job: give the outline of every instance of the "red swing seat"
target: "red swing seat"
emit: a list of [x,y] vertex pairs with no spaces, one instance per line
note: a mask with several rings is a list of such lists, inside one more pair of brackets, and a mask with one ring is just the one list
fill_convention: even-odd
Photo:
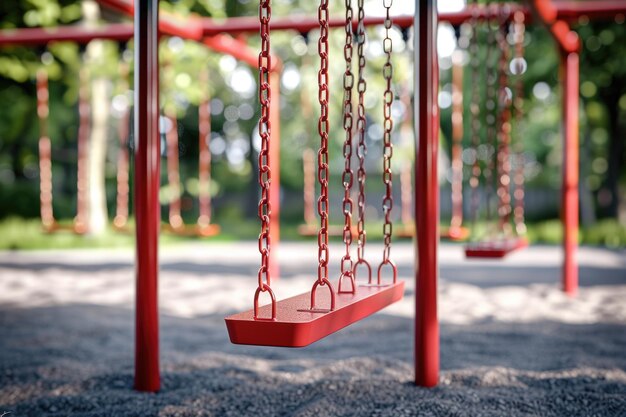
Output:
[[476,242],[466,245],[465,250],[465,254],[467,258],[503,258],[512,252],[522,249],[528,246],[528,240],[524,237],[512,237],[499,240]]
[[[236,344],[288,347],[304,347],[370,315],[401,299],[404,293],[404,281],[399,281],[385,285],[357,285],[355,294],[347,293],[335,293],[335,309],[331,311],[327,308],[311,310],[311,291],[296,296],[275,302],[275,319],[272,320],[272,303],[258,308],[258,317],[255,321],[253,309],[226,317],[225,320],[231,342]],[[320,288],[316,296],[317,306],[330,306],[331,301],[330,292],[324,288]]]

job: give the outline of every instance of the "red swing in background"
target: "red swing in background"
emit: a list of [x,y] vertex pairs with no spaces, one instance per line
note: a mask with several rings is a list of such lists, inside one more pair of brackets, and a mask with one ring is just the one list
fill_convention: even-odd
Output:
[[469,237],[470,233],[469,229],[463,226],[463,162],[462,158],[463,122],[463,71],[462,58],[458,50],[452,56],[452,117],[451,115],[452,126],[451,173],[452,171],[451,186],[451,193],[452,213],[449,227],[441,229],[440,238],[454,241],[461,241],[465,240]]
[[[508,78],[507,74],[509,62],[507,35],[507,20],[500,19],[497,34],[490,27],[489,34],[489,44],[497,42],[501,53],[498,62],[499,78],[495,76],[496,71],[493,65],[489,65],[489,57],[492,47],[488,49],[487,101],[485,108],[493,113],[487,115],[487,143],[497,143],[495,171],[497,178],[498,216],[496,228],[487,231],[489,238],[475,241],[466,245],[465,250],[466,258],[502,258],[512,252],[526,247],[528,242],[524,235],[526,231],[523,208],[524,190],[524,172],[522,146],[522,138],[519,132],[521,123],[523,100],[522,95],[523,89],[521,75],[525,71],[523,57],[524,25],[524,13],[515,13],[514,20],[515,58],[511,67],[517,78],[517,87],[514,94],[508,88]],[[470,183],[472,187],[474,223],[477,215],[478,201],[477,189],[481,172],[478,160],[478,131],[481,126],[477,123],[479,112],[477,104],[477,91],[474,87],[472,114],[472,143],[476,152]],[[511,133],[511,105],[514,107],[517,131],[516,151],[517,155],[517,165],[513,182],[515,205],[514,219],[515,231],[510,225],[512,209],[511,198],[511,159],[510,155]],[[491,223],[490,199],[492,192],[492,183],[494,167],[493,158],[489,156],[482,173],[486,183],[487,205],[487,222]],[[477,28],[473,21],[472,52],[473,77],[477,78],[478,64],[476,56],[477,48]],[[500,81],[496,100],[495,82]],[[515,98],[510,97],[515,94]]]
[[[173,106],[166,106],[165,111],[165,117],[169,124],[165,132],[166,140],[167,173],[168,183],[173,195],[170,199],[168,221],[164,229],[169,232],[179,235],[190,236],[211,237],[220,233],[220,226],[211,223],[212,208],[210,191],[211,175],[211,157],[209,146],[211,130],[210,117],[210,102],[208,92],[206,92],[198,108],[199,130],[199,190],[198,194],[199,206],[199,215],[195,225],[186,225],[181,215],[181,190],[179,164],[179,140],[177,118]],[[202,86],[207,90],[208,78],[208,71],[202,71],[199,78]]]
[[73,232],[77,234],[84,234],[88,232],[87,205],[88,194],[87,173],[87,147],[89,138],[90,122],[90,112],[88,87],[89,83],[86,67],[82,67],[79,73],[79,95],[78,100],[79,124],[77,138],[77,209],[76,214],[71,225],[59,224],[54,216],[53,201],[52,158],[52,146],[48,131],[49,105],[49,92],[48,71],[43,67],[36,72],[37,98],[37,113],[39,121],[39,141],[38,145],[40,176],[40,211],[42,226],[45,232],[50,233],[63,230]]
[[[350,256],[352,205],[350,193],[353,181],[350,158],[352,154],[352,89],[354,78],[351,69],[352,47],[352,17],[351,0],[346,0],[346,41],[344,49],[346,68],[344,75],[344,126],[346,136],[343,148],[345,167],[342,177],[344,192],[342,207],[344,218],[343,240],[347,250],[341,261],[341,272],[336,293],[328,277],[329,250],[328,245],[328,141],[329,137],[328,42],[329,29],[328,0],[321,0],[318,12],[320,27],[320,36],[318,44],[320,63],[318,96],[321,110],[318,127],[321,142],[318,154],[318,180],[321,188],[317,206],[321,221],[318,233],[318,274],[310,292],[277,302],[271,286],[268,264],[270,249],[269,217],[271,212],[269,190],[271,175],[271,165],[269,157],[269,146],[271,138],[269,70],[271,66],[269,26],[271,12],[269,0],[260,2],[261,43],[262,50],[259,56],[259,97],[262,109],[259,124],[259,131],[261,138],[261,150],[259,154],[259,183],[261,187],[261,199],[259,203],[259,217],[261,221],[261,233],[259,237],[259,248],[261,255],[261,266],[258,273],[258,287],[255,292],[252,310],[230,316],[225,318],[231,342],[241,344],[294,347],[306,346],[403,298],[404,282],[397,280],[397,268],[389,256],[392,230],[390,218],[393,201],[391,196],[392,176],[390,166],[392,153],[391,134],[392,127],[391,108],[393,97],[391,90],[392,67],[391,62],[391,39],[388,34],[392,24],[389,12],[390,5],[385,4],[387,13],[385,23],[386,37],[383,45],[387,58],[383,73],[387,83],[384,99],[384,171],[383,178],[386,188],[383,204],[385,215],[385,247],[382,261],[378,269],[378,279],[375,284],[370,277],[366,284],[357,284],[354,273],[359,262],[353,263]],[[364,34],[364,22],[363,0],[359,0],[358,40],[359,50],[363,52]],[[380,282],[383,266],[391,266],[393,273],[393,281],[387,285]],[[271,304],[259,307],[259,295],[267,291],[271,299]],[[350,289],[341,289],[345,278],[350,279]],[[316,291],[320,286],[329,289],[318,295]],[[365,61],[360,59],[360,81]],[[364,89],[364,82],[358,89]]]

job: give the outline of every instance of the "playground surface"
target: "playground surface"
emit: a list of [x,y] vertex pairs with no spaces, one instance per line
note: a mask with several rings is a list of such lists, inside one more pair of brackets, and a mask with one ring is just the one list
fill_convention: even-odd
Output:
[[[572,300],[559,291],[561,248],[535,245],[502,261],[465,261],[461,245],[440,245],[439,315],[441,322],[441,373],[439,386],[430,390],[413,386],[413,246],[409,243],[394,244],[392,255],[407,286],[404,300],[303,350],[230,345],[223,320],[224,315],[251,307],[259,259],[255,242],[226,244],[196,244],[161,248],[160,307],[162,390],[158,395],[133,392],[134,276],[132,250],[0,252],[0,412],[11,412],[10,416],[334,416],[410,416],[626,416],[626,252],[586,247],[580,249],[580,294]],[[283,242],[280,249],[281,279],[271,284],[279,299],[309,290],[314,278],[317,251],[312,244]],[[374,265],[379,261],[383,247],[373,244],[366,249]],[[331,276],[336,277],[340,246],[334,246]]]

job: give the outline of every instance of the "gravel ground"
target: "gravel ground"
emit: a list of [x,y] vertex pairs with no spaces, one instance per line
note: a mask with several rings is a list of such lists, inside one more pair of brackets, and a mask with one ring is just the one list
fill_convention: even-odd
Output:
[[[9,416],[336,416],[406,416],[626,416],[626,253],[589,248],[581,250],[581,289],[578,299],[567,298],[558,291],[559,249],[550,247],[531,248],[502,262],[464,262],[459,246],[443,245],[441,249],[440,315],[441,319],[441,374],[439,387],[428,390],[413,386],[413,286],[411,280],[412,245],[397,245],[394,253],[408,286],[405,300],[305,349],[261,348],[230,345],[223,321],[223,314],[249,307],[257,260],[253,243],[230,247],[198,245],[170,250],[161,256],[161,332],[162,390],[157,395],[132,392],[133,366],[133,286],[132,253],[91,251],[0,253],[0,412],[10,412]],[[302,256],[304,245],[298,244],[281,249],[282,278],[275,286],[281,298],[310,286],[311,275],[302,275],[302,265],[310,263],[314,272],[314,256]],[[373,244],[370,253],[379,252]]]

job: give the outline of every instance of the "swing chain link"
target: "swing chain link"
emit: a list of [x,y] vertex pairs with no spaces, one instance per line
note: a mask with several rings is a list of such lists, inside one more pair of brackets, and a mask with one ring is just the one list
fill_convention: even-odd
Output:
[[472,16],[470,22],[472,31],[470,45],[471,73],[472,85],[471,83],[472,95],[470,106],[471,119],[470,128],[471,147],[474,154],[472,166],[470,182],[471,192],[471,217],[475,227],[478,216],[479,200],[478,189],[481,173],[481,169],[478,157],[478,148],[480,144],[480,140],[481,122],[480,118],[481,114],[480,98],[480,60],[478,55],[479,51],[479,35],[477,2],[472,4]]
[[366,240],[365,221],[365,183],[366,179],[365,160],[367,149],[365,138],[365,132],[366,122],[364,98],[366,87],[366,82],[364,76],[366,61],[364,50],[366,35],[364,21],[364,0],[358,0],[357,48],[358,64],[358,78],[357,89],[358,93],[357,122],[358,139],[357,154],[359,165],[357,173],[358,189],[358,197],[357,201],[358,213],[357,231],[358,235],[357,258],[357,264],[364,262],[364,253]]
[[506,234],[510,233],[510,225],[509,223],[511,211],[510,179],[511,165],[510,157],[511,107],[511,92],[508,87],[509,45],[507,41],[508,27],[507,13],[506,15],[502,9],[500,16],[497,35],[497,40],[499,48],[501,52],[499,62],[499,90],[498,99],[499,113],[497,141],[498,145],[497,157],[498,187],[497,193],[499,202],[498,207],[498,213],[500,226],[500,230]]
[[515,53],[516,91],[516,96],[513,103],[515,112],[516,136],[516,144],[517,164],[514,181],[515,186],[514,195],[515,202],[514,215],[515,228],[518,235],[523,235],[527,232],[524,217],[524,174],[525,158],[523,150],[523,136],[522,132],[523,120],[524,91],[523,74],[525,70],[524,53],[525,21],[524,13],[517,11],[514,15],[514,33]]
[[[496,125],[498,111],[497,96],[497,90],[496,85],[498,81],[498,61],[494,62],[495,50],[497,46],[496,32],[499,29],[494,29],[492,20],[487,20],[488,33],[487,34],[487,51],[485,60],[487,68],[486,77],[486,99],[485,103],[486,113],[485,117],[486,125],[485,165],[483,171],[486,191],[485,195],[486,201],[486,219],[489,224],[491,221],[491,204],[494,185],[493,182],[495,165],[494,158],[497,154],[497,123]],[[479,158],[479,148],[477,148],[475,157]],[[491,7],[500,7],[496,5]]]
[[390,35],[390,30],[392,26],[392,21],[390,15],[390,10],[393,0],[383,0],[386,13],[384,22],[385,34],[383,41],[383,50],[386,55],[386,61],[383,67],[383,76],[386,83],[386,87],[384,92],[383,113],[384,117],[383,152],[383,182],[385,186],[385,195],[382,201],[382,205],[384,216],[383,234],[384,236],[383,264],[389,263],[391,246],[392,230],[391,212],[393,207],[391,159],[393,154],[392,133],[393,128],[392,111],[393,98],[392,85],[393,68],[391,60],[392,51],[393,47]]
[[269,149],[271,137],[270,109],[271,93],[269,80],[271,64],[270,45],[270,27],[271,9],[270,0],[260,0],[259,7],[260,34],[261,40],[261,51],[258,58],[259,76],[259,101],[261,105],[261,115],[258,127],[261,140],[261,148],[258,158],[259,173],[258,180],[261,190],[261,197],[258,207],[258,216],[261,221],[261,231],[258,241],[258,246],[261,257],[261,264],[258,274],[258,290],[264,292],[268,290],[271,282],[269,268],[270,246],[271,242],[270,235],[270,217],[271,213],[270,192],[271,173]]
[[318,73],[318,84],[319,88],[318,99],[321,111],[318,123],[318,132],[320,136],[320,148],[318,152],[318,180],[321,190],[317,204],[317,208],[321,223],[318,235],[318,284],[323,286],[327,283],[329,255],[328,240],[328,214],[329,204],[328,195],[329,163],[328,150],[329,126],[328,114],[329,106],[328,73],[328,60],[329,44],[328,40],[329,30],[329,0],[321,0],[318,10],[318,19],[320,26],[320,33],[318,43],[318,52],[320,59],[320,69]]
[[344,170],[342,176],[342,182],[344,189],[344,195],[342,205],[344,217],[343,240],[345,247],[345,254],[342,258],[341,263],[341,278],[346,277],[352,278],[353,274],[352,270],[353,266],[353,262],[350,255],[350,247],[352,243],[352,221],[353,201],[351,197],[351,191],[353,184],[353,171],[351,165],[351,160],[353,151],[352,144],[353,122],[352,92],[354,84],[354,74],[352,73],[353,39],[353,32],[352,23],[353,17],[352,0],[345,0],[346,15],[345,16],[345,36],[344,55],[346,66],[343,78],[344,97],[343,116],[343,125],[345,132],[345,140],[343,146],[343,155],[345,163]]

